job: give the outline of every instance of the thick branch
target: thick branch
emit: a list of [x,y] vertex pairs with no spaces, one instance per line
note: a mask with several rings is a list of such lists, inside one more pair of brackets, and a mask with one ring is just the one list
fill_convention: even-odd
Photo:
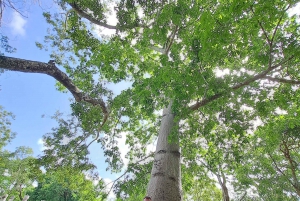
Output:
[[[276,162],[273,158],[269,152],[268,154],[275,166],[275,169],[281,173],[285,178],[286,176],[287,181],[296,189],[297,192],[297,189],[294,183],[288,178],[286,174],[284,174],[284,173],[278,166]],[[299,193],[298,195],[300,195]]]
[[300,81],[296,80],[292,80],[280,78],[276,78],[269,76],[265,76],[264,79],[270,80],[270,81],[283,83],[288,84],[300,84]]
[[283,141],[284,149],[282,152],[283,152],[284,156],[288,161],[290,165],[290,169],[292,174],[292,177],[294,181],[294,182],[295,183],[291,182],[296,191],[299,196],[300,196],[300,186],[297,176],[296,172],[297,166],[297,164],[295,165],[293,160],[292,160],[288,146],[286,142],[287,141]]
[[0,196],[0,201],[5,201],[8,196],[8,194],[7,194]]
[[228,192],[228,189],[226,185],[226,180],[225,176],[223,172],[221,172],[222,175],[218,174],[220,173],[214,174],[217,176],[218,181],[221,186],[223,198],[223,201],[229,201],[230,199]]
[[[273,70],[277,68],[291,60],[294,56],[291,56],[291,57],[275,65],[256,75],[249,79],[235,85],[230,88],[232,90],[236,90],[248,85],[258,80],[266,78],[266,75]],[[201,107],[219,98],[224,96],[224,95],[228,94],[228,90],[221,92],[214,95],[210,97],[203,99],[202,100],[197,102],[193,105],[189,107],[192,110],[196,110]],[[278,78],[273,78],[276,79]],[[297,84],[299,83],[294,83]],[[285,81],[287,81],[286,79]]]
[[83,10],[74,2],[68,4],[77,12],[77,14],[93,23],[106,28],[111,29],[117,29],[117,26],[109,25],[96,19],[95,18],[88,14]]
[[20,188],[18,196],[20,200],[23,200],[22,191],[21,185],[20,183]]
[[99,99],[94,99],[84,94],[76,87],[72,81],[66,74],[56,67],[55,63],[51,62],[47,63],[35,61],[26,60],[22,59],[3,56],[0,56],[0,68],[12,71],[15,71],[29,73],[37,73],[46,74],[54,78],[67,88],[72,94],[77,102],[83,101],[88,102],[94,105],[99,105],[101,108],[104,114],[104,124],[107,119],[108,115],[108,110],[105,103],[101,98]]

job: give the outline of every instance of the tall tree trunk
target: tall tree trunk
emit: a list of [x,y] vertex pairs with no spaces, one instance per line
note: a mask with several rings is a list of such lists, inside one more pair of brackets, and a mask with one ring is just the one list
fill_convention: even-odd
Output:
[[15,197],[13,196],[7,201],[13,201]]
[[22,201],[27,201],[28,200],[30,196],[29,195],[25,195]]
[[152,201],[182,201],[181,173],[180,162],[181,156],[180,152],[179,141],[175,142],[168,142],[168,137],[171,132],[173,127],[177,124],[174,123],[174,115],[171,110],[171,103],[169,107],[164,109],[161,123],[154,161],[152,169],[150,181],[148,187],[148,194],[152,199]]
[[230,201],[230,199],[227,186],[226,185],[226,180],[225,176],[223,172],[222,171],[220,176],[220,174],[216,174],[217,178],[222,190],[222,193],[223,201]]
[[22,185],[20,183],[19,187],[20,185],[19,190],[19,194],[18,195],[20,200],[23,200],[22,193]]

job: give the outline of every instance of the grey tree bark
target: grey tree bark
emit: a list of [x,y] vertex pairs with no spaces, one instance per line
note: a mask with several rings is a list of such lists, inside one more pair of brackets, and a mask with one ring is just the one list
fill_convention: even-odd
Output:
[[169,142],[168,137],[176,123],[174,121],[174,115],[171,110],[171,103],[169,107],[164,109],[157,143],[151,175],[151,178],[148,187],[148,194],[152,199],[152,201],[182,201],[181,173],[180,163],[181,157],[180,149],[179,145],[179,141],[175,142]]
[[0,201],[6,201],[6,199],[8,196],[8,194],[6,194],[1,196],[0,197]]
[[15,197],[13,196],[7,201],[13,201]]
[[[8,194],[5,195],[1,196],[0,197],[0,201],[6,201],[6,200],[8,196]],[[27,201],[28,200],[30,196],[29,195],[25,195],[23,199],[21,200],[23,201]],[[13,196],[7,201],[13,201],[15,197]]]
[[226,185],[226,180],[225,176],[223,172],[221,172],[221,175],[217,173],[218,174],[214,174],[218,177],[217,178],[222,190],[222,193],[223,201],[230,201],[230,199],[227,186]]
[[22,201],[27,201],[28,200],[30,196],[29,195],[25,195]]
[[84,101],[88,102],[94,105],[99,105],[105,115],[105,120],[107,119],[108,115],[108,110],[104,101],[102,98],[96,99],[94,99],[83,93],[80,90],[73,82],[68,76],[68,75],[63,72],[55,65],[54,61],[50,60],[48,63],[28,60],[10,57],[2,56],[0,56],[0,69],[5,69],[5,70],[22,72],[27,73],[36,73],[45,74],[50,76],[54,78],[67,88],[71,93],[77,102]]

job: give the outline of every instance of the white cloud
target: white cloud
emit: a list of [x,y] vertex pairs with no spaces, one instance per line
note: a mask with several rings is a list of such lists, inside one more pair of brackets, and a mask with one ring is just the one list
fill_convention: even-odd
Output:
[[44,144],[44,142],[42,138],[40,138],[37,143],[39,145],[39,149],[40,151],[44,151],[46,148]]
[[123,132],[121,134],[122,137],[118,139],[117,138],[118,144],[118,146],[121,153],[121,157],[124,163],[124,164],[126,168],[129,162],[129,159],[127,158],[126,157],[127,152],[128,154],[129,148],[127,144],[126,146],[126,136],[127,134]]
[[36,181],[35,180],[32,184],[33,187],[37,187],[38,186],[38,182]]
[[[116,32],[116,30],[114,29],[110,29],[103,27],[102,27],[98,25],[94,25],[94,31],[98,36],[102,38],[109,37],[115,34]],[[114,2],[110,4],[109,3],[108,8],[110,11],[107,15],[106,13],[107,24],[114,26],[117,24],[118,20],[117,21],[116,10],[115,12],[114,8],[116,5],[116,3]]]
[[109,190],[110,192],[108,196],[108,200],[110,201],[111,200],[115,200],[116,196],[111,188],[112,188],[113,182],[112,180],[108,178],[105,178],[103,179],[106,185],[107,185],[105,190],[108,192]]
[[13,12],[12,20],[10,24],[9,22],[9,27],[11,27],[12,31],[11,31],[13,35],[19,35],[24,36],[26,32],[24,27],[27,22],[27,21],[23,19],[19,13],[15,12]]
[[[152,143],[150,143],[145,147],[147,147],[146,151],[147,149],[146,153],[149,154],[153,152],[155,152],[156,149],[157,139]],[[154,158],[151,157],[150,159],[152,160]]]
[[279,114],[280,115],[287,114],[287,111],[283,110],[278,107],[275,109],[275,113]]
[[[39,147],[39,149],[41,152],[47,149],[53,149],[54,147],[54,145],[50,146],[47,147],[45,144],[45,140],[44,142],[43,138],[39,138],[37,143]],[[63,159],[58,159],[58,162],[61,160]]]
[[224,77],[225,75],[229,75],[230,73],[229,69],[216,69],[215,72],[216,76],[219,77]]
[[297,3],[293,8],[288,11],[289,16],[295,15],[299,15],[300,14],[299,9],[300,11],[300,3]]

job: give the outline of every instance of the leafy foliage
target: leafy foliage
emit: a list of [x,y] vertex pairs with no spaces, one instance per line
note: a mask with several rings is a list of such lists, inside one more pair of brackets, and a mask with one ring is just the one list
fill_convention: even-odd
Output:
[[[8,37],[1,34],[0,35],[0,46],[2,50],[3,48],[4,52],[6,52],[11,53],[16,51],[16,49],[10,46],[8,42]],[[3,55],[4,53],[3,54],[0,50],[0,55]]]
[[15,136],[16,135],[15,133],[11,131],[10,127],[11,123],[11,121],[14,117],[12,113],[5,111],[1,105],[0,107],[0,132],[1,136],[0,141],[0,149],[2,150],[7,144],[11,142],[11,141]]
[[251,160],[251,163],[243,164],[237,171],[239,180],[246,186],[252,186],[262,199],[273,200],[297,200],[300,195],[299,192],[299,168],[297,167],[299,163],[299,118],[298,120],[299,112],[298,107],[291,106],[285,115],[284,114],[274,116],[270,121],[256,131],[255,135],[251,141],[252,145],[247,154],[245,162]]
[[41,172],[36,164],[36,160],[32,156],[32,149],[25,147],[19,147],[14,151],[9,151],[4,149],[7,144],[15,137],[15,133],[11,131],[10,127],[13,116],[12,113],[5,111],[0,105],[0,176],[0,194],[8,194],[11,196],[19,197],[19,199],[23,199],[23,197],[28,189],[31,188],[33,181],[38,178],[38,177]]
[[[57,65],[62,66],[78,88],[85,94],[95,99],[105,100],[109,111],[109,119],[100,108],[90,103],[81,102],[72,103],[72,117],[68,120],[57,118],[60,125],[44,138],[47,149],[42,159],[47,169],[57,169],[62,165],[81,170],[87,170],[95,168],[88,158],[88,146],[94,142],[100,142],[105,152],[110,169],[114,172],[120,171],[123,167],[117,142],[121,135],[126,135],[126,142],[130,149],[127,155],[130,161],[125,179],[117,183],[115,191],[118,197],[131,199],[130,194],[140,200],[141,193],[133,184],[144,186],[143,181],[147,179],[150,163],[142,163],[145,167],[134,163],[147,156],[147,146],[156,140],[161,117],[158,113],[172,101],[172,110],[179,125],[179,133],[174,132],[182,148],[183,183],[187,198],[198,199],[197,190],[191,188],[192,183],[201,188],[205,181],[212,190],[210,195],[204,188],[203,195],[219,198],[220,194],[208,173],[215,175],[218,179],[225,197],[229,177],[233,177],[241,193],[249,186],[254,187],[261,199],[286,199],[298,196],[297,170],[292,171],[298,160],[297,152],[293,150],[287,159],[283,143],[296,142],[298,122],[293,119],[293,112],[298,110],[300,42],[299,15],[289,16],[288,11],[300,1],[267,0],[251,1],[196,0],[157,1],[123,0],[115,2],[60,0],[59,3],[65,15],[45,13],[44,16],[52,28],[45,38],[45,44],[38,43],[39,48],[47,48],[48,43],[53,51],[51,55]],[[114,30],[114,35],[105,36],[97,31],[98,26]],[[110,12],[116,12],[116,25],[109,24],[106,15]],[[274,195],[268,194],[268,178],[277,185]],[[119,93],[114,93],[109,87],[117,87],[126,83],[130,86]],[[279,109],[288,111],[287,117],[277,117],[275,112]],[[255,130],[257,120],[262,120],[265,127],[252,134]],[[258,176],[248,182],[249,175]],[[278,133],[273,137],[265,133]],[[272,163],[279,165],[272,170]],[[281,120],[286,118],[290,121]]]
[[[147,144],[151,144],[156,137],[159,120],[157,113],[173,100],[173,110],[180,125],[180,140],[186,174],[192,174],[202,168],[207,172],[218,175],[234,175],[239,163],[244,162],[252,139],[250,131],[254,131],[256,119],[267,119],[268,115],[274,114],[278,107],[284,109],[288,107],[289,101],[298,90],[291,86],[300,84],[298,79],[299,57],[299,25],[296,15],[289,17],[287,11],[296,5],[297,1],[199,1],[142,1],[124,0],[115,4],[114,9],[107,3],[76,1],[60,1],[61,5],[67,10],[64,20],[58,15],[45,14],[46,19],[55,28],[45,39],[55,50],[53,56],[57,63],[62,65],[78,87],[86,93],[91,95],[98,86],[97,96],[107,99],[110,115],[109,119],[101,131],[101,138],[95,138],[111,149],[107,154],[110,167],[114,170],[120,169],[123,164],[116,162],[119,155],[115,141],[119,136],[126,133],[127,143],[130,147],[129,158],[134,161],[145,156]],[[97,111],[87,104],[73,104],[72,108],[83,129],[95,129],[94,124],[101,122]],[[113,95],[105,87],[108,83],[119,83],[130,82],[132,86],[118,94]],[[116,31],[111,37],[105,37],[95,31],[96,24]],[[109,10],[116,13],[117,25],[111,25],[105,19],[105,15]],[[94,132],[90,132],[89,136],[99,136]],[[119,196],[123,191],[120,185]],[[69,58],[69,52],[74,53]],[[75,61],[75,65],[68,61]],[[66,131],[64,136],[69,136]]]
[[39,182],[37,187],[32,190],[29,194],[30,196],[30,200],[48,200],[59,201],[63,200],[74,201],[91,201],[102,200],[105,198],[105,194],[100,191],[103,187],[103,181],[94,181],[98,183],[95,185],[92,183],[94,182],[92,178],[88,179],[87,180],[87,176],[82,173],[77,171],[70,167],[62,167],[54,172],[49,171],[49,172],[44,173]]

